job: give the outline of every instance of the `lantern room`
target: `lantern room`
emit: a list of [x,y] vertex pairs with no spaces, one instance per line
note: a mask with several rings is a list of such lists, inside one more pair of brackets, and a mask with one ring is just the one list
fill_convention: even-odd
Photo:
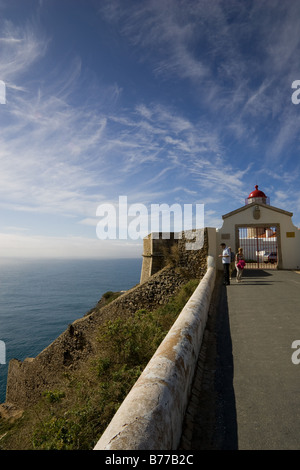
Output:
[[248,197],[245,201],[245,205],[247,205],[253,203],[259,203],[266,204],[270,205],[270,198],[266,196],[264,192],[258,189],[258,185],[255,185],[255,190],[254,190],[250,193]]

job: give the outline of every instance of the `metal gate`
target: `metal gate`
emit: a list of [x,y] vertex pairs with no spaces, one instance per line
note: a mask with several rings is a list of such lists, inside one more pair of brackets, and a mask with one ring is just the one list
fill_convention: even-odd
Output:
[[244,226],[242,227],[238,227],[238,247],[242,247],[246,263],[246,267],[250,269],[276,269],[278,265],[278,259],[277,226]]

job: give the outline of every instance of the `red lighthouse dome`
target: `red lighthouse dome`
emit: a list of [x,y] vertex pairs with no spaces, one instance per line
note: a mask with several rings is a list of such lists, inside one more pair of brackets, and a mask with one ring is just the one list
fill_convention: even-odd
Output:
[[255,190],[250,193],[248,197],[248,199],[250,198],[254,198],[258,197],[262,198],[266,198],[266,196],[263,191],[258,190],[258,185],[256,185],[255,188]]
[[256,185],[254,190],[251,192],[246,200],[246,204],[250,204],[254,202],[257,203],[269,204],[269,197],[268,199],[264,192],[258,189],[258,185]]

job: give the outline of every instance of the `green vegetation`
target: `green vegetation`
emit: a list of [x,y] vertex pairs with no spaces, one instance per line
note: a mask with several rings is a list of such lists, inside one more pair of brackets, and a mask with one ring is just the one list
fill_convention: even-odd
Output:
[[119,292],[108,291],[104,293],[103,296],[102,296],[106,303],[107,304],[111,302],[121,295],[121,293]]
[[22,418],[12,423],[0,420],[0,449],[82,450],[92,449],[122,402],[174,322],[198,284],[198,280],[191,280],[165,305],[154,311],[138,310],[133,316],[106,321],[99,331],[98,341],[101,345],[99,356],[85,365],[85,369],[80,368],[80,373],[66,376],[66,382],[61,385],[61,389],[49,390],[44,393],[40,403],[26,410]]

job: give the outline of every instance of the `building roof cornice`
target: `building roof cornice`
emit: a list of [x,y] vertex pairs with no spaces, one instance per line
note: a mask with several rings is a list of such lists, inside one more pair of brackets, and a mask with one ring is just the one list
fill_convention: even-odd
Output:
[[221,219],[225,219],[234,215],[238,213],[246,210],[250,208],[255,206],[259,206],[267,209],[273,211],[281,213],[291,217],[293,216],[293,213],[284,210],[270,205],[256,202],[252,202],[252,203],[246,205],[240,208],[223,215]]

